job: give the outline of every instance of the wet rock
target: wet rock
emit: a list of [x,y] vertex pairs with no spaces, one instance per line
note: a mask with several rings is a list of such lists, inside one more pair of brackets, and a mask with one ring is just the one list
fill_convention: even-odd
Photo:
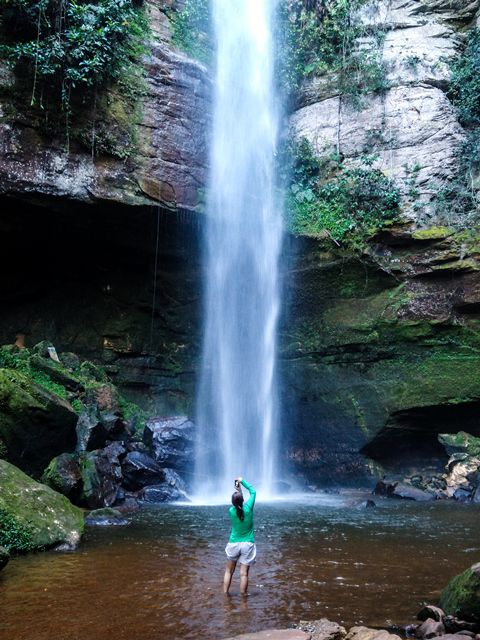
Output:
[[383,496],[387,497],[391,497],[395,489],[396,483],[387,483],[385,477],[378,481],[372,493],[375,495]]
[[85,524],[91,526],[125,526],[131,523],[126,519],[119,510],[111,508],[103,508],[89,512],[85,519]]
[[438,437],[439,442],[444,446],[448,455],[452,456],[455,454],[465,454],[469,456],[480,456],[480,438],[472,436],[472,435],[463,431],[461,431],[455,434],[439,434]]
[[480,562],[473,565],[467,570],[453,578],[441,594],[439,604],[446,614],[458,616],[464,619],[468,622],[480,623]]
[[38,384],[32,379],[13,369],[0,369],[0,438],[6,450],[6,459],[32,476],[39,476],[54,457],[66,451],[74,451],[76,438],[75,429],[77,415],[68,401]]
[[0,571],[6,566],[9,561],[10,557],[10,555],[7,550],[3,547],[0,546]]
[[434,637],[441,636],[445,634],[445,628],[442,622],[435,620],[432,618],[428,618],[417,628],[416,633],[416,638],[421,638],[427,640]]
[[300,621],[299,628],[303,631],[311,634],[311,640],[343,640],[347,634],[346,629],[342,626],[325,618],[312,621]]
[[166,479],[166,475],[163,466],[146,454],[141,452],[133,451],[126,455],[122,463],[122,467],[124,479],[123,485],[127,490],[134,491],[141,489],[149,485],[155,485],[162,484]]
[[435,496],[430,493],[404,483],[397,483],[391,496],[391,497],[396,498],[409,500],[422,501],[430,501],[435,500]]
[[165,480],[163,483],[151,486],[146,486],[141,495],[141,499],[145,502],[157,503],[160,502],[169,502],[179,500],[184,500],[186,497],[186,490],[185,483],[175,471],[171,469],[164,469],[165,476]]
[[309,634],[297,629],[284,629],[280,630],[269,630],[252,633],[243,634],[225,639],[226,640],[312,640],[312,636]]
[[79,417],[76,425],[77,441],[77,451],[91,451],[95,449],[100,448],[105,445],[107,437],[107,432],[105,428],[94,413],[93,415],[87,412],[82,412]]
[[[0,460],[0,509],[14,519],[18,527],[25,532],[28,549],[38,549],[51,546],[57,543],[65,542],[75,546],[79,541],[84,528],[84,519],[82,510],[72,505],[66,497],[56,492],[46,485],[37,483],[20,470],[4,460]],[[17,548],[13,544],[12,551]]]
[[454,616],[450,615],[445,615],[443,620],[447,633],[452,634],[463,633],[468,631],[474,634],[480,630],[480,626],[476,623],[467,622],[467,621],[458,619]]
[[454,453],[449,460],[446,467],[445,481],[446,483],[446,493],[448,497],[453,497],[462,501],[468,501],[472,499],[477,487],[480,467],[480,458],[472,457],[465,453]]
[[194,436],[195,426],[188,418],[184,416],[179,417],[163,418],[153,418],[148,421],[145,427],[143,438],[144,442],[150,449],[155,459],[165,466],[177,469],[182,469],[190,464],[194,451]]
[[399,635],[391,634],[385,630],[372,629],[361,626],[351,628],[346,637],[346,640],[400,640]]
[[433,605],[427,605],[421,609],[417,615],[417,619],[421,621],[426,621],[427,619],[431,619],[435,621],[443,621],[445,614],[443,610]]
[[53,489],[64,495],[74,502],[77,500],[81,492],[82,477],[78,461],[78,457],[74,454],[63,453],[52,460],[42,475],[42,481]]
[[120,457],[125,454],[125,448],[119,443],[115,442],[102,449],[97,450],[81,454],[79,459],[83,485],[80,501],[86,506],[92,508],[110,507],[115,503],[119,489],[121,485],[123,476],[120,461]]

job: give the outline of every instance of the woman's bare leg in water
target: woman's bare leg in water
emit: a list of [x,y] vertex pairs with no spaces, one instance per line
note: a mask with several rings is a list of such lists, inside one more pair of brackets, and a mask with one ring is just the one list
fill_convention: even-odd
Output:
[[228,594],[230,587],[232,579],[236,566],[236,561],[227,560],[224,576],[224,594]]
[[241,564],[240,567],[240,591],[241,595],[247,595],[248,587],[248,578],[250,566],[248,565]]

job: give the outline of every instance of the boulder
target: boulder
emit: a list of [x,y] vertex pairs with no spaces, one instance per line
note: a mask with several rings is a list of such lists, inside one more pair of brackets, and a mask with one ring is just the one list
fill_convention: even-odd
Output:
[[312,636],[308,633],[297,629],[283,629],[281,630],[269,630],[251,633],[242,634],[234,637],[227,638],[226,640],[312,640]]
[[480,563],[476,563],[462,573],[453,578],[447,586],[442,592],[440,598],[440,606],[447,614],[460,617],[468,622],[480,623]]
[[99,420],[95,412],[91,412],[83,411],[79,416],[76,427],[77,439],[77,451],[89,451],[103,447],[106,443],[107,436],[107,432],[104,426]]
[[300,621],[299,628],[303,631],[311,634],[311,640],[343,640],[347,634],[346,629],[342,626],[325,618],[312,621]]
[[473,498],[473,495],[477,487],[480,464],[480,458],[476,457],[471,457],[465,453],[454,453],[451,457],[446,467],[447,473],[445,474],[446,490],[447,497],[453,497],[462,501],[468,501]]
[[435,500],[435,495],[412,486],[405,483],[397,483],[390,497],[396,498],[419,501],[430,501]]
[[444,447],[449,457],[459,453],[462,454],[466,454],[469,456],[480,456],[480,438],[471,435],[463,431],[461,431],[455,434],[438,434],[438,440]]
[[417,619],[421,621],[425,621],[428,619],[432,619],[435,621],[443,621],[445,614],[443,610],[438,607],[431,605],[426,605],[421,609],[417,615]]
[[0,439],[3,443],[8,461],[34,476],[39,476],[52,459],[63,452],[74,450],[76,440],[75,425],[78,417],[67,400],[34,381],[32,377],[26,375],[15,369],[0,369]]
[[78,498],[81,492],[82,477],[77,455],[75,454],[64,453],[53,459],[45,470],[42,476],[42,482],[75,502]]
[[432,618],[427,618],[417,629],[415,634],[417,638],[427,640],[434,637],[441,636],[445,634],[445,627],[441,621],[435,620]]
[[122,513],[118,510],[106,507],[89,512],[85,519],[85,524],[91,526],[125,526],[131,523],[130,521],[123,517]]
[[[14,466],[0,459],[0,484],[1,488],[0,497],[0,543],[9,550],[26,550],[50,547],[58,543],[78,544],[84,528],[84,519],[82,510],[72,505],[67,498],[48,487],[35,481]],[[5,541],[5,529],[2,525],[7,524],[7,541]]]
[[171,469],[164,469],[165,481],[161,484],[145,487],[141,495],[141,499],[146,502],[156,503],[161,502],[169,502],[187,498],[186,497],[186,489],[185,484],[178,474]]
[[10,557],[9,553],[4,547],[0,546],[0,571],[6,566],[9,561]]
[[361,626],[351,628],[346,637],[346,640],[400,640],[400,637],[398,635],[392,634],[385,630],[372,629]]
[[145,426],[143,438],[144,442],[150,449],[154,458],[165,466],[177,469],[183,469],[191,462],[194,451],[194,438],[195,426],[186,416],[181,417],[161,418],[151,418]]
[[125,449],[120,443],[115,442],[102,449],[97,450],[80,454],[79,460],[83,486],[80,499],[82,504],[90,508],[99,508],[112,506],[116,501],[118,492],[122,482],[122,470],[120,461],[120,457],[125,454]]
[[166,479],[165,471],[162,466],[155,460],[146,454],[138,451],[128,452],[122,463],[122,467],[124,479],[123,485],[127,490],[134,491],[141,489],[149,485],[153,485],[162,484]]

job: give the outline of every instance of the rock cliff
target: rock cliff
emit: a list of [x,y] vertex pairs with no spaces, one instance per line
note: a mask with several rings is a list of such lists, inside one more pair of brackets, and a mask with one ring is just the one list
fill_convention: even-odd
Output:
[[[476,419],[480,402],[480,295],[478,234],[473,220],[435,205],[437,194],[458,174],[458,151],[466,135],[448,95],[450,60],[462,50],[467,32],[479,20],[479,0],[383,0],[363,6],[358,18],[365,26],[365,47],[380,42],[386,87],[363,95],[358,103],[342,96],[334,73],[313,77],[303,83],[287,127],[297,138],[307,138],[318,157],[340,153],[346,166],[357,166],[366,154],[374,156],[374,166],[396,181],[402,193],[401,217],[354,251],[323,238],[287,237],[282,272],[285,296],[280,335],[285,457],[301,472],[320,482],[364,479],[371,471],[366,455],[394,470],[399,467],[436,468],[446,456],[436,441],[437,434],[465,430],[480,435]],[[137,151],[127,158],[93,155],[73,142],[67,153],[61,140],[48,138],[21,110],[11,111],[14,78],[4,70],[1,75],[0,157],[1,229],[6,242],[0,260],[0,298],[5,309],[0,322],[0,343],[13,342],[16,333],[24,333],[29,345],[47,338],[59,347],[103,362],[113,379],[133,398],[160,415],[192,413],[201,336],[200,295],[203,280],[200,264],[201,221],[197,215],[206,179],[207,133],[211,110],[208,70],[173,47],[163,1],[149,3],[154,35],[150,55],[144,60],[147,86],[135,124]]]

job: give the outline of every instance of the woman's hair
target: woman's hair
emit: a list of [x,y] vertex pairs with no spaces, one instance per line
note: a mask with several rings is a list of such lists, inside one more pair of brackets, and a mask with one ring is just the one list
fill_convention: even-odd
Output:
[[239,519],[242,521],[244,520],[244,516],[243,505],[244,499],[242,493],[238,491],[235,491],[232,495],[232,503],[236,510],[236,513]]

